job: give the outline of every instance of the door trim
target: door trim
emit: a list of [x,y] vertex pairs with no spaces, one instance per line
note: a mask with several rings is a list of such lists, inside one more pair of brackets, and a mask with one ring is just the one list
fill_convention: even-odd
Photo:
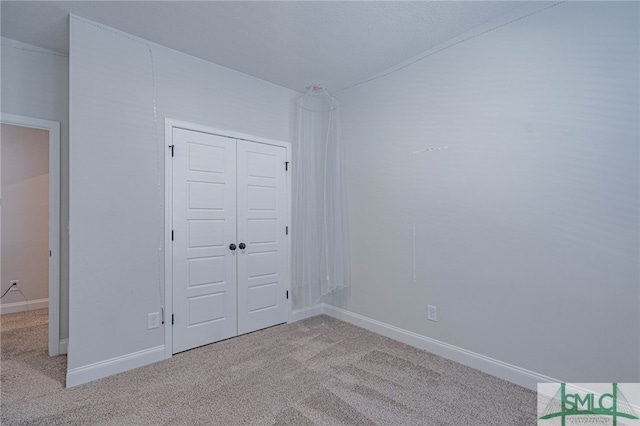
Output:
[[[164,221],[165,270],[164,313],[163,317],[165,328],[164,356],[166,360],[173,356],[173,330],[171,326],[171,316],[173,312],[172,300],[173,296],[173,254],[171,238],[171,227],[173,219],[173,172],[171,156],[171,147],[173,143],[173,130],[177,128],[187,130],[211,134],[226,137],[282,147],[286,149],[286,161],[291,165],[291,143],[242,133],[188,122],[169,118],[165,118],[165,149],[164,153],[165,161],[164,176],[165,174]],[[289,256],[286,280],[289,294],[287,309],[287,322],[291,322],[292,298],[291,273],[291,238],[287,238],[287,244]],[[290,167],[286,179],[287,207],[288,205],[287,221],[291,230],[292,214],[291,210],[292,174]]]
[[5,113],[0,113],[0,122],[4,124],[47,130],[49,135],[49,245],[51,252],[49,259],[49,270],[48,301],[49,313],[48,352],[51,357],[67,351],[61,348],[60,335],[60,123],[53,121]]

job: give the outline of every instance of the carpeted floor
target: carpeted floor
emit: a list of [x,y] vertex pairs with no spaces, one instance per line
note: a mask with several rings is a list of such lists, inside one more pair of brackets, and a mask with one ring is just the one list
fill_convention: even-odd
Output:
[[536,421],[536,394],[529,390],[326,316],[320,316],[294,323],[274,327],[175,355],[171,359],[69,389],[64,389],[66,357],[47,357],[47,309],[1,316],[1,421],[3,425],[54,425],[63,424],[136,425],[140,424],[185,425],[371,425],[534,425]]

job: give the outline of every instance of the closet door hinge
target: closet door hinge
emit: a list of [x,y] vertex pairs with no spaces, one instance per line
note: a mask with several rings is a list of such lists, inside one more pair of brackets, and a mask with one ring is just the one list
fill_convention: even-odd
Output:
[[171,323],[173,326],[174,324],[174,314],[172,314]]
[[289,229],[287,225],[285,229],[285,234],[288,235],[289,235]]
[[52,252],[50,249],[49,251],[49,255],[51,258],[52,254]]
[[285,163],[285,171],[288,171],[288,167],[289,163],[288,161],[286,162]]
[[174,230],[172,230],[171,233],[171,240],[174,241]]
[[289,299],[289,292],[287,289],[286,294],[286,299]]
[[171,150],[171,157],[174,157],[174,145],[171,145],[169,146]]

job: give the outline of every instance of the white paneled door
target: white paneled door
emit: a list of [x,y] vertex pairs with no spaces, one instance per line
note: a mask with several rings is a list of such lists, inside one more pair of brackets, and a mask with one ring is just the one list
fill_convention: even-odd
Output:
[[173,353],[182,351],[281,323],[287,321],[288,247],[286,236],[288,209],[285,168],[286,148],[181,129],[173,129],[173,136],[173,312]]
[[236,251],[229,250],[229,245],[236,242],[236,144],[234,139],[174,128],[173,192],[173,353],[182,351],[237,335],[236,303],[237,293]]
[[238,190],[237,197],[238,239],[241,248],[238,259],[238,334],[242,334],[284,322],[287,318],[286,303],[286,287],[288,248],[286,239],[287,201],[285,167],[286,155],[285,148],[252,142],[238,141],[237,148],[237,161],[238,165],[237,178]]

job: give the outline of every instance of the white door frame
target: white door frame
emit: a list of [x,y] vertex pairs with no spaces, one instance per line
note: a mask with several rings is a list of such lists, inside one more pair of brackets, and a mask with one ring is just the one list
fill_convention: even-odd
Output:
[[[212,134],[220,136],[277,146],[286,148],[286,161],[291,164],[291,143],[246,134],[182,121],[169,118],[165,118],[165,141],[166,145],[165,156],[165,197],[164,201],[165,211],[165,239],[165,292],[164,299],[165,349],[165,359],[171,358],[173,354],[173,329],[171,325],[171,316],[173,312],[172,300],[173,294],[173,255],[171,238],[173,203],[172,195],[173,191],[173,173],[171,157],[173,142],[173,129],[177,128]],[[292,292],[291,285],[291,238],[288,239],[289,266],[287,270],[288,276],[284,278],[288,285],[287,289],[290,295],[288,302],[288,322],[291,321]],[[292,190],[291,167],[286,176],[288,216],[287,221],[291,229],[291,194]]]
[[51,253],[49,260],[49,284],[48,293],[49,315],[48,352],[51,357],[61,353],[59,334],[60,322],[60,123],[53,121],[11,114],[0,113],[0,122],[4,124],[47,130],[49,135],[49,245]]

